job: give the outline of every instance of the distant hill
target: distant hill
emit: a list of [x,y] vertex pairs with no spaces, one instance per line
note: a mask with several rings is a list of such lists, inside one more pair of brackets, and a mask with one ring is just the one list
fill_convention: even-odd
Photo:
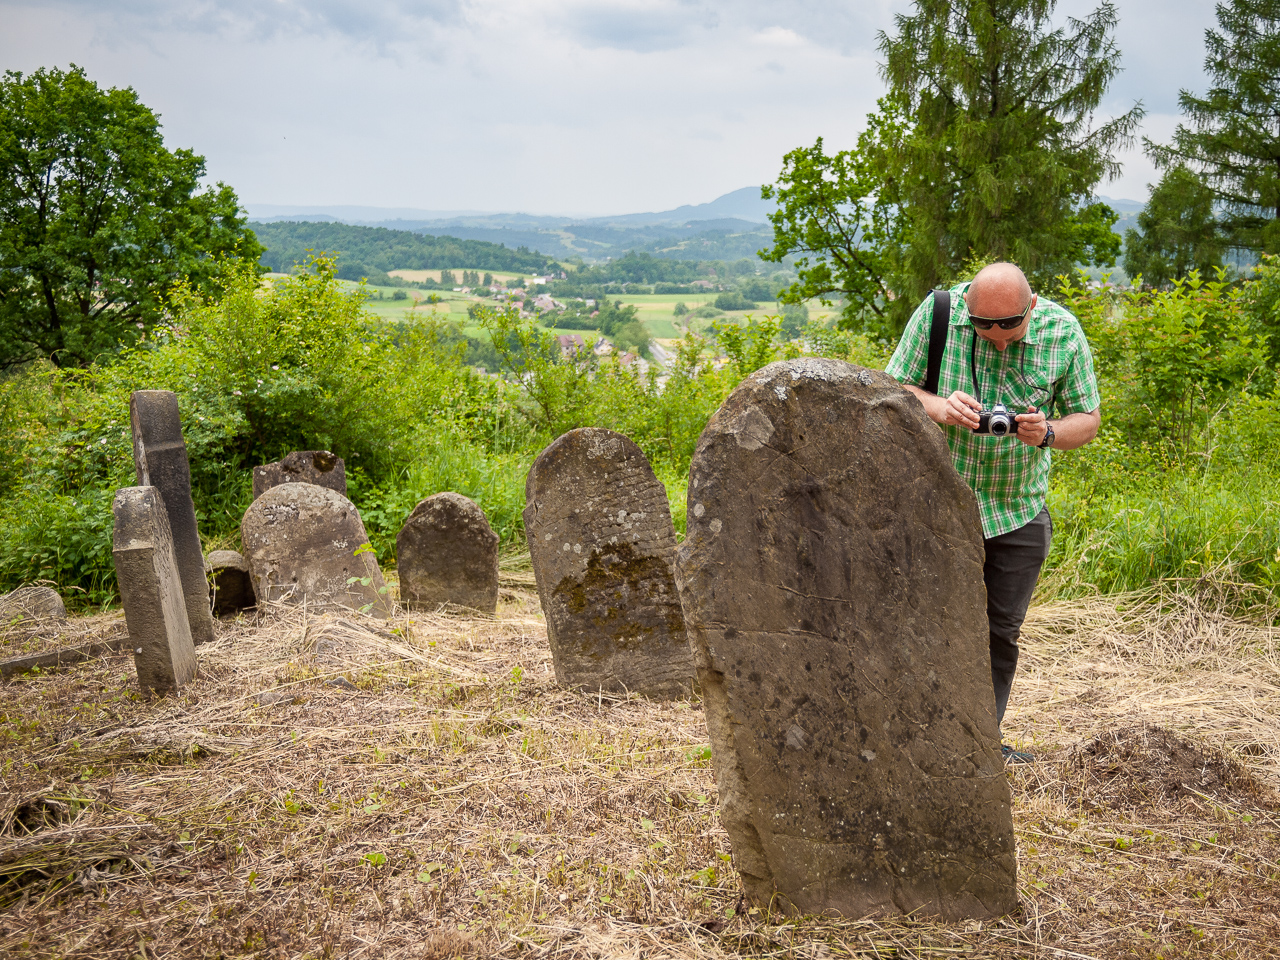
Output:
[[515,213],[492,213],[344,206],[291,207],[253,204],[248,207],[251,222],[264,224],[288,221],[334,222],[504,245],[513,251],[522,247],[562,259],[577,257],[593,262],[619,258],[634,249],[667,258],[735,260],[752,256],[772,238],[766,217],[775,205],[760,199],[760,187],[744,187],[703,204],[685,205],[666,211],[583,218]]
[[554,261],[549,256],[521,247],[514,249],[489,242],[445,236],[428,236],[408,231],[330,222],[299,221],[252,222],[252,229],[266,249],[260,260],[269,270],[285,272],[295,263],[305,262],[309,250],[339,253],[340,277],[355,279],[362,275],[374,278],[393,269],[419,269],[462,268],[540,273],[548,269]]

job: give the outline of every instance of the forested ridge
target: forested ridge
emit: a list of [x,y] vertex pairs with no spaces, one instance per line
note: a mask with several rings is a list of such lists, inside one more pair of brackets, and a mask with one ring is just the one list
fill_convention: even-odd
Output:
[[499,244],[444,236],[433,236],[381,227],[354,226],[335,222],[280,221],[268,223],[254,223],[250,226],[265,250],[260,259],[262,265],[272,272],[287,272],[293,265],[306,262],[309,251],[334,253],[340,256],[341,276],[354,280],[373,271],[384,272],[399,269],[452,269],[463,268],[543,273],[554,265],[553,259],[523,248],[511,249]]

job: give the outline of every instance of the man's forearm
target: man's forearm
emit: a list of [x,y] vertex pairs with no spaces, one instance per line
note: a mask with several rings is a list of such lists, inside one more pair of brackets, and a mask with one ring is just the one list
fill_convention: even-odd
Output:
[[916,396],[920,401],[931,420],[940,424],[946,423],[946,400],[921,388],[907,384],[903,384],[904,388]]
[[1054,450],[1071,450],[1084,446],[1095,438],[1100,426],[1100,408],[1088,413],[1074,413],[1060,419],[1049,420],[1055,431]]

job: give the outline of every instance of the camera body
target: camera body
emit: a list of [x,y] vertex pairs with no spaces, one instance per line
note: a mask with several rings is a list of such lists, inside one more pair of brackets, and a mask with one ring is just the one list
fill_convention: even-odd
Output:
[[1016,435],[1018,431],[1018,424],[1013,413],[1003,404],[997,403],[989,410],[982,410],[978,412],[979,426],[974,429],[974,433],[996,436],[1003,436]]

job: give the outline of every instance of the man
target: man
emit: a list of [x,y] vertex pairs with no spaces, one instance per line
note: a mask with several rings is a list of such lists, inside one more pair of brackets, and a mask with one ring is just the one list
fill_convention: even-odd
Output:
[[[991,663],[999,723],[1005,714],[1016,669],[1020,629],[1051,541],[1052,525],[1046,506],[1052,450],[1073,450],[1094,440],[1100,425],[1100,400],[1088,344],[1078,321],[1062,306],[1034,295],[1022,271],[1011,263],[996,263],[982,269],[971,283],[957,285],[951,292],[951,314],[936,395],[924,390],[934,296],[930,294],[912,316],[886,370],[919,398],[929,417],[944,428],[955,466],[976,495],[983,529]],[[1017,412],[1017,435],[997,436],[977,434],[978,412],[998,402]],[[1006,760],[1025,763],[1035,758],[1003,745]]]

